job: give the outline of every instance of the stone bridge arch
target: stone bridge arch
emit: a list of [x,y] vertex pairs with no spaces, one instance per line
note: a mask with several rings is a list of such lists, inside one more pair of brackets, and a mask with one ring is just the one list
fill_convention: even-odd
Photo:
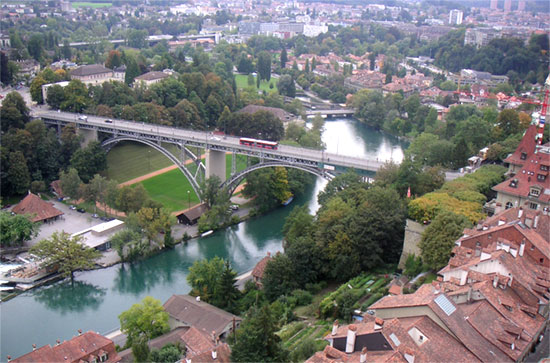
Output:
[[253,171],[258,170],[263,168],[274,167],[287,167],[296,169],[304,171],[314,175],[322,177],[329,181],[335,176],[321,169],[312,166],[308,166],[281,161],[267,161],[252,165],[241,171],[233,175],[221,185],[221,188],[226,188],[231,196],[234,191],[239,184],[247,175]]
[[[174,163],[189,181],[196,195],[201,199],[200,192],[200,187],[197,180],[197,176],[201,171],[201,167],[204,171],[205,167],[203,163],[199,161],[197,171],[195,175],[192,175],[190,171],[185,166],[174,154],[154,141],[143,139],[127,136],[116,136],[118,137],[109,138],[102,142],[101,146],[108,151],[116,144],[122,141],[131,141],[144,144],[160,152],[161,153]],[[197,156],[184,146],[180,144],[179,146],[187,153],[190,155],[194,162],[198,160]]]

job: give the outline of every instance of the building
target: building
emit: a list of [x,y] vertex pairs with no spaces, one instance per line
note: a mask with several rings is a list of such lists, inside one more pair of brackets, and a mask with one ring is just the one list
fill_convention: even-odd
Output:
[[508,174],[511,178],[493,187],[493,190],[497,192],[496,203],[490,202],[497,206],[503,206],[507,209],[514,207],[523,207],[524,209],[541,210],[550,210],[550,179],[548,175],[550,170],[550,143],[542,146],[537,146],[536,142],[537,124],[530,125],[520,143],[514,153],[507,157],[504,162],[509,164]]
[[55,220],[59,217],[63,215],[64,213],[54,207],[52,203],[49,203],[43,200],[38,196],[30,192],[29,192],[26,197],[17,204],[12,210],[13,213],[21,215],[27,215],[32,222],[49,222]]
[[119,362],[120,358],[117,353],[113,341],[101,335],[91,331],[82,334],[79,329],[79,335],[68,341],[62,343],[58,340],[55,346],[46,345],[11,361],[12,362],[65,362],[69,363],[90,362],[100,362],[104,363]]
[[498,0],[491,0],[490,3],[490,9],[493,10],[497,10],[498,8]]
[[17,66],[18,64],[19,69],[17,73],[21,76],[29,76],[34,77],[40,70],[40,63],[33,59],[29,59],[27,60],[22,60],[16,61]]
[[264,272],[268,262],[272,259],[271,254],[272,253],[268,252],[266,257],[262,258],[256,265],[252,271],[251,275],[252,275],[253,280],[256,284],[256,285],[260,287],[262,286],[262,282],[261,281],[263,278]]
[[294,115],[282,109],[273,107],[269,107],[257,105],[252,105],[247,105],[247,106],[236,112],[241,113],[254,114],[259,111],[266,111],[272,114],[283,122],[285,126],[291,121],[293,121],[297,118]]
[[9,34],[0,34],[0,48],[4,49],[5,48],[9,48],[11,47],[11,43]]
[[141,75],[137,77],[135,77],[134,82],[134,87],[140,84],[146,87],[148,87],[153,84],[158,83],[167,78],[171,75],[168,74],[163,72],[153,71],[152,71]]
[[124,228],[125,224],[124,222],[116,219],[99,224],[81,231],[75,233],[71,235],[71,238],[78,236],[83,236],[82,244],[89,248],[93,248],[99,251],[105,251],[111,248],[111,243],[110,241],[112,234]]
[[169,323],[171,330],[180,327],[193,327],[208,334],[213,334],[217,338],[224,339],[235,329],[239,327],[242,320],[241,318],[200,300],[200,297],[195,297],[187,295],[172,295],[163,306],[165,310],[169,315]]
[[518,9],[516,10],[521,11],[525,11],[525,9],[526,1],[524,0],[520,0],[518,3]]
[[115,80],[112,70],[98,64],[94,64],[92,65],[87,65],[81,66],[75,69],[70,72],[71,79],[76,79],[86,84],[95,84],[93,85],[101,84],[107,81]]
[[450,11],[449,16],[449,24],[454,25],[458,25],[462,24],[463,20],[463,12],[459,10],[455,9],[454,9]]
[[[160,349],[167,344],[171,343],[180,345],[186,347],[186,352],[181,361],[202,363],[203,362],[212,362],[229,363],[231,351],[229,345],[221,342],[207,333],[192,326],[190,327],[179,327],[163,335],[151,340],[147,343],[150,349]],[[122,362],[134,362],[132,349],[127,349],[119,353]]]
[[504,11],[506,12],[510,12],[512,8],[512,0],[504,0]]
[[176,215],[176,219],[177,217],[179,223],[189,225],[193,225],[197,223],[201,215],[205,213],[208,209],[205,203],[202,203],[184,211]]

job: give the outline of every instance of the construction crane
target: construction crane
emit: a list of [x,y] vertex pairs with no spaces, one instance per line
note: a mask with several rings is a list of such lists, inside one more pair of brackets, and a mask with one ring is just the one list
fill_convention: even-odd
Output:
[[538,128],[536,138],[538,145],[542,145],[545,122],[548,106],[550,86],[550,73],[545,82],[545,89],[544,100],[543,100],[541,112],[538,118]]

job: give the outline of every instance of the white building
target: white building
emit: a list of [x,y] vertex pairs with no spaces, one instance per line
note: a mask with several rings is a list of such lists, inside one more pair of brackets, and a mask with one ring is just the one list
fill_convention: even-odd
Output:
[[450,11],[449,16],[449,24],[456,25],[460,25],[463,21],[463,12],[459,10],[455,9],[454,9]]
[[326,25],[305,24],[304,24],[303,34],[308,37],[315,37],[322,33],[324,33],[328,32],[328,26]]

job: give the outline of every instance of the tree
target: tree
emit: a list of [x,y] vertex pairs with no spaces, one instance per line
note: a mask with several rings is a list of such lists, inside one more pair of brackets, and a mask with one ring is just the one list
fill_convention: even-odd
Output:
[[1,211],[0,214],[0,246],[3,247],[22,246],[24,242],[29,240],[37,234],[40,225],[31,222],[28,218],[22,215],[11,215],[10,213]]
[[130,309],[123,312],[119,316],[121,331],[127,335],[127,341],[126,346],[132,346],[135,342],[139,342],[140,339],[147,341],[168,332],[170,328],[168,323],[169,319],[169,314],[164,309],[160,301],[150,296],[146,296],[140,304],[133,304]]
[[60,107],[62,110],[79,113],[81,112],[89,105],[90,101],[87,88],[85,84],[79,80],[73,78],[64,89],[64,95],[65,93],[64,101],[62,102]]
[[496,121],[498,130],[500,134],[506,136],[518,133],[521,131],[521,126],[518,113],[512,109],[506,109],[501,111],[498,116]]
[[31,97],[33,101],[39,104],[43,104],[44,103],[42,91],[42,85],[46,84],[47,82],[40,76],[36,76],[31,83],[30,87],[30,91]]
[[254,65],[253,67],[252,59],[244,52],[242,52],[238,62],[237,67],[238,72],[246,74],[251,74],[254,70]]
[[217,298],[216,289],[218,288],[220,279],[224,272],[225,262],[221,257],[215,257],[209,260],[205,259],[199,261],[195,261],[189,269],[189,273],[187,277],[187,280],[192,289],[189,295],[200,296],[203,301],[212,303],[217,300],[221,299],[222,297]]
[[35,60],[40,61],[44,50],[43,48],[44,44],[43,36],[40,34],[33,34],[30,38],[27,43],[27,48],[29,53]]
[[271,77],[271,55],[266,51],[261,51],[258,56],[257,69],[260,80],[265,79],[263,80],[269,81]]
[[101,257],[101,253],[94,249],[89,248],[84,245],[82,236],[76,236],[72,237],[68,234],[64,232],[59,232],[55,231],[50,238],[41,241],[30,249],[30,253],[35,255],[42,259],[41,266],[48,268],[57,266],[59,272],[62,276],[71,278],[72,283],[74,280],[74,272],[78,270],[87,269],[92,269],[95,265],[95,261]]
[[185,348],[180,346],[180,344],[169,343],[165,345],[159,350],[157,349],[152,349],[148,358],[151,362],[160,363],[172,363],[180,361],[184,352],[185,352]]
[[[22,152],[18,151],[9,153],[8,158],[8,166],[7,173],[6,177],[8,182],[10,194],[22,195],[26,193],[30,185],[31,180],[29,171],[26,160]],[[4,189],[7,186],[3,186]]]
[[277,326],[268,304],[260,308],[254,306],[246,316],[236,334],[236,343],[231,345],[231,362],[283,362],[288,361],[288,351],[283,345],[279,336],[275,334],[277,330]]
[[137,62],[133,56],[129,56],[128,58],[127,56],[126,67],[125,78],[125,82],[127,85],[131,85],[134,81],[135,77],[139,76],[141,73],[138,65]]
[[9,65],[10,62],[8,57],[4,52],[0,52],[0,82],[1,82],[6,85],[11,84],[11,83],[13,79],[13,73],[10,68]]
[[71,166],[77,170],[82,181],[87,182],[92,179],[94,175],[99,173],[105,169],[107,165],[106,154],[98,141],[92,141],[84,148],[76,151],[71,158],[70,162]]
[[61,104],[65,101],[65,92],[62,86],[58,85],[55,85],[48,87],[46,94],[46,103],[53,109],[59,109],[61,108]]
[[142,30],[132,29],[130,31],[129,29],[127,36],[128,46],[130,47],[139,49],[147,47],[147,42],[146,37],[147,39],[148,34],[146,30]]
[[122,54],[120,51],[116,50],[110,50],[108,54],[107,58],[105,62],[105,67],[112,69],[119,67],[122,63]]
[[267,263],[262,280],[263,289],[266,296],[270,301],[274,301],[283,295],[289,294],[293,290],[299,287],[296,280],[296,272],[292,263],[292,262],[287,255],[278,254]]
[[82,182],[78,174],[78,171],[74,168],[70,168],[67,172],[61,170],[60,177],[60,181],[61,187],[63,194],[70,197],[74,199],[79,199],[79,194],[80,186]]
[[285,68],[288,61],[288,57],[286,48],[283,48],[280,55],[280,66],[281,68]]
[[213,299],[212,304],[226,311],[236,314],[238,313],[238,301],[241,295],[241,294],[236,285],[237,280],[236,279],[237,273],[232,269],[229,261],[225,261],[222,274],[219,278],[215,290],[215,295]]
[[284,95],[289,97],[294,98],[296,93],[296,88],[294,82],[294,81],[290,75],[284,75],[279,78],[279,80],[277,83],[277,87],[281,95]]
[[24,126],[30,119],[29,113],[30,111],[27,107],[25,102],[22,96],[16,91],[12,91],[6,95],[2,103],[2,107],[0,109],[0,113],[2,114],[1,131],[7,131],[10,127],[17,128],[23,128]]
[[437,270],[447,264],[455,241],[462,235],[464,229],[472,225],[464,216],[448,211],[441,211],[423,233],[419,246],[422,252],[422,260],[431,268]]

